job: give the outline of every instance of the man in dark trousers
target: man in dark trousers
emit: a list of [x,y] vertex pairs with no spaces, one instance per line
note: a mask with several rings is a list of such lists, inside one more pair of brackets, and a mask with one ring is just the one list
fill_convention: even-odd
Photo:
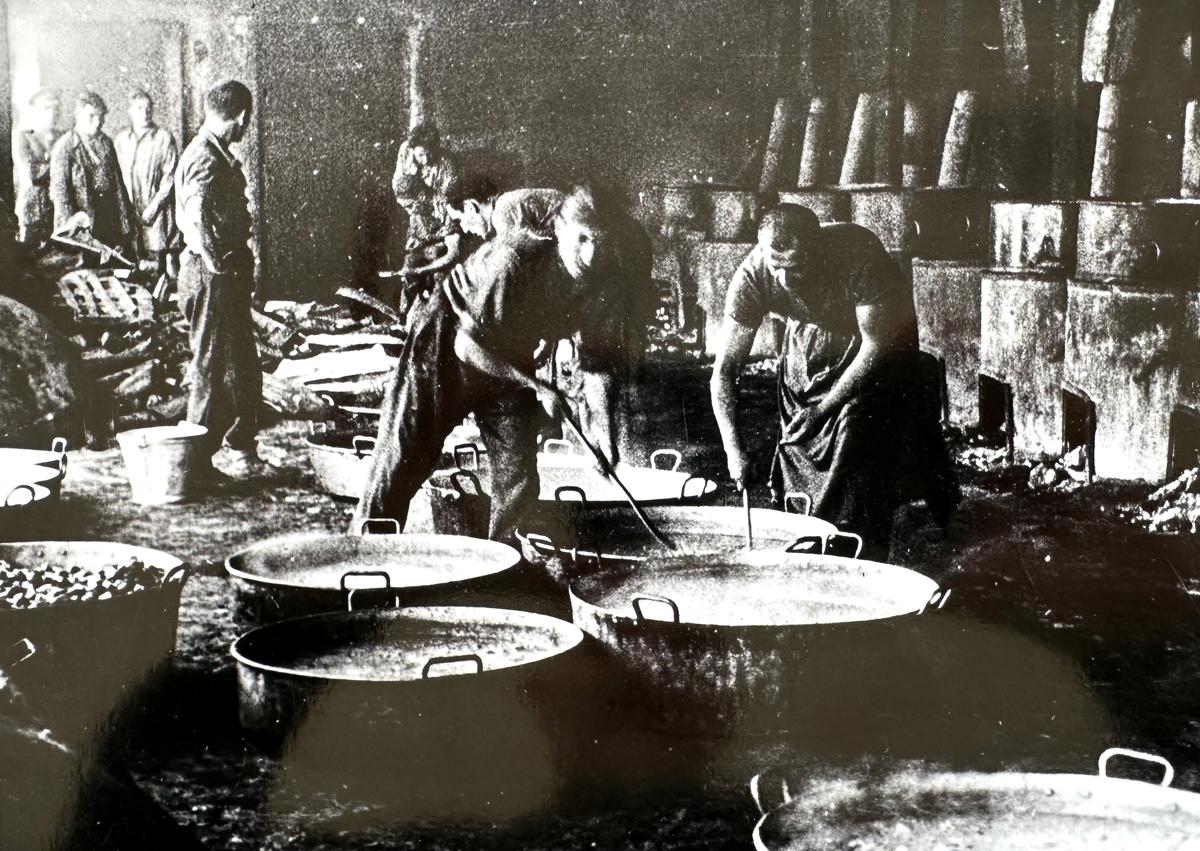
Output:
[[55,142],[51,156],[50,184],[56,230],[73,224],[90,231],[92,236],[107,247],[121,250],[126,258],[135,258],[138,240],[133,211],[129,203],[113,142],[102,130],[108,108],[101,96],[86,90],[77,98],[74,127]]
[[[608,264],[607,215],[590,191],[578,187],[567,196],[553,219],[553,239],[532,239],[517,230],[485,243],[428,298],[417,301],[410,314],[407,342],[389,386],[368,483],[359,504],[353,529],[365,518],[392,517],[404,524],[411,498],[437,464],[445,436],[473,411],[492,460],[492,508],[490,538],[509,541],[525,509],[537,498],[536,436],[539,404],[552,419],[562,419],[563,399],[553,385],[534,377],[534,353],[541,343],[580,334],[583,367],[599,372],[616,372],[619,362],[601,360],[619,354],[621,348],[606,337],[618,323],[606,320],[628,302],[622,278],[596,273]],[[611,381],[588,385],[608,398],[590,400],[594,407],[612,408]],[[598,435],[601,451],[615,461],[616,451],[612,433]]]
[[752,484],[756,474],[738,430],[736,382],[764,316],[773,314],[787,319],[786,335],[779,363],[778,394],[782,431],[771,474],[772,491],[778,501],[794,490],[810,494],[816,515],[865,538],[864,556],[887,558],[895,508],[912,498],[925,498],[937,519],[944,521],[958,497],[941,437],[937,384],[917,347],[917,329],[910,285],[875,235],[861,226],[843,223],[822,226],[810,209],[783,203],[763,216],[757,244],[735,274],[729,288],[711,384],[713,406],[727,457],[729,474],[740,487]]
[[207,451],[210,457],[227,445],[231,460],[223,471],[234,476],[247,476],[262,469],[255,449],[262,384],[251,312],[254,260],[250,246],[251,220],[247,204],[246,180],[240,164],[230,150],[230,145],[241,140],[249,124],[253,99],[246,85],[229,79],[214,85],[206,94],[206,113],[202,128],[183,151],[175,175],[176,219],[185,244],[178,283],[179,305],[188,322],[192,355],[187,420],[208,428]]

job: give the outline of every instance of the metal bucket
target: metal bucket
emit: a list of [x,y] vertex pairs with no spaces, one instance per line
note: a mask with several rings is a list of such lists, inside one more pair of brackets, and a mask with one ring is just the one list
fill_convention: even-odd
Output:
[[117,434],[116,438],[120,446],[134,501],[144,505],[174,504],[186,501],[193,495],[196,483],[196,472],[203,470],[211,461],[203,455],[201,442],[208,433],[205,427],[186,422],[171,426],[159,426],[137,429]]
[[391,812],[411,818],[464,818],[509,819],[548,810],[559,796],[564,771],[563,720],[588,689],[580,664],[583,634],[569,623],[541,615],[490,608],[421,607],[396,610],[316,615],[262,627],[239,638],[230,650],[238,666],[240,718],[245,729],[268,749],[281,751],[291,777],[306,792],[334,792],[385,804]]

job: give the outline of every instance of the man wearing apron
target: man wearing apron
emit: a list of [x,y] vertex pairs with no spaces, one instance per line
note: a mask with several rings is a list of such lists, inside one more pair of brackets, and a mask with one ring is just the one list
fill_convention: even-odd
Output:
[[788,492],[803,491],[813,498],[814,514],[864,538],[864,557],[887,558],[895,509],[912,498],[925,498],[938,521],[944,522],[958,497],[940,433],[937,380],[917,346],[917,331],[911,288],[876,236],[859,225],[840,223],[821,226],[811,210],[785,203],[768,212],[760,225],[758,243],[741,265],[730,283],[711,386],[714,408],[733,480],[743,488],[757,477],[737,429],[736,380],[764,317],[772,313],[788,320],[779,363],[778,388],[781,432],[770,474],[772,493],[777,505]]

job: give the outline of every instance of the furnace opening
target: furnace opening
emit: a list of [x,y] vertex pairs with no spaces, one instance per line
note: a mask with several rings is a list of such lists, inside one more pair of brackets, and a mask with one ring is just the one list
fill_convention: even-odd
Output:
[[1063,455],[1082,447],[1087,459],[1087,471],[1089,478],[1095,476],[1095,451],[1096,411],[1094,402],[1084,394],[1064,389],[1062,395]]

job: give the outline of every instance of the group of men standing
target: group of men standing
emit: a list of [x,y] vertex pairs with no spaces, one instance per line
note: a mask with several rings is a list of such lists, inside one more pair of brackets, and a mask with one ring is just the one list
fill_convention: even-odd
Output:
[[72,128],[64,132],[58,131],[59,93],[50,89],[41,89],[30,98],[27,128],[15,136],[14,161],[16,167],[19,240],[35,251],[47,246],[54,231],[87,230],[97,241],[129,258],[152,261],[159,273],[174,272],[173,254],[179,246],[172,201],[173,178],[179,156],[172,133],[154,124],[153,99],[141,88],[131,93],[128,106],[129,125],[111,138],[102,131],[109,108],[97,93],[85,90],[75,100]]

